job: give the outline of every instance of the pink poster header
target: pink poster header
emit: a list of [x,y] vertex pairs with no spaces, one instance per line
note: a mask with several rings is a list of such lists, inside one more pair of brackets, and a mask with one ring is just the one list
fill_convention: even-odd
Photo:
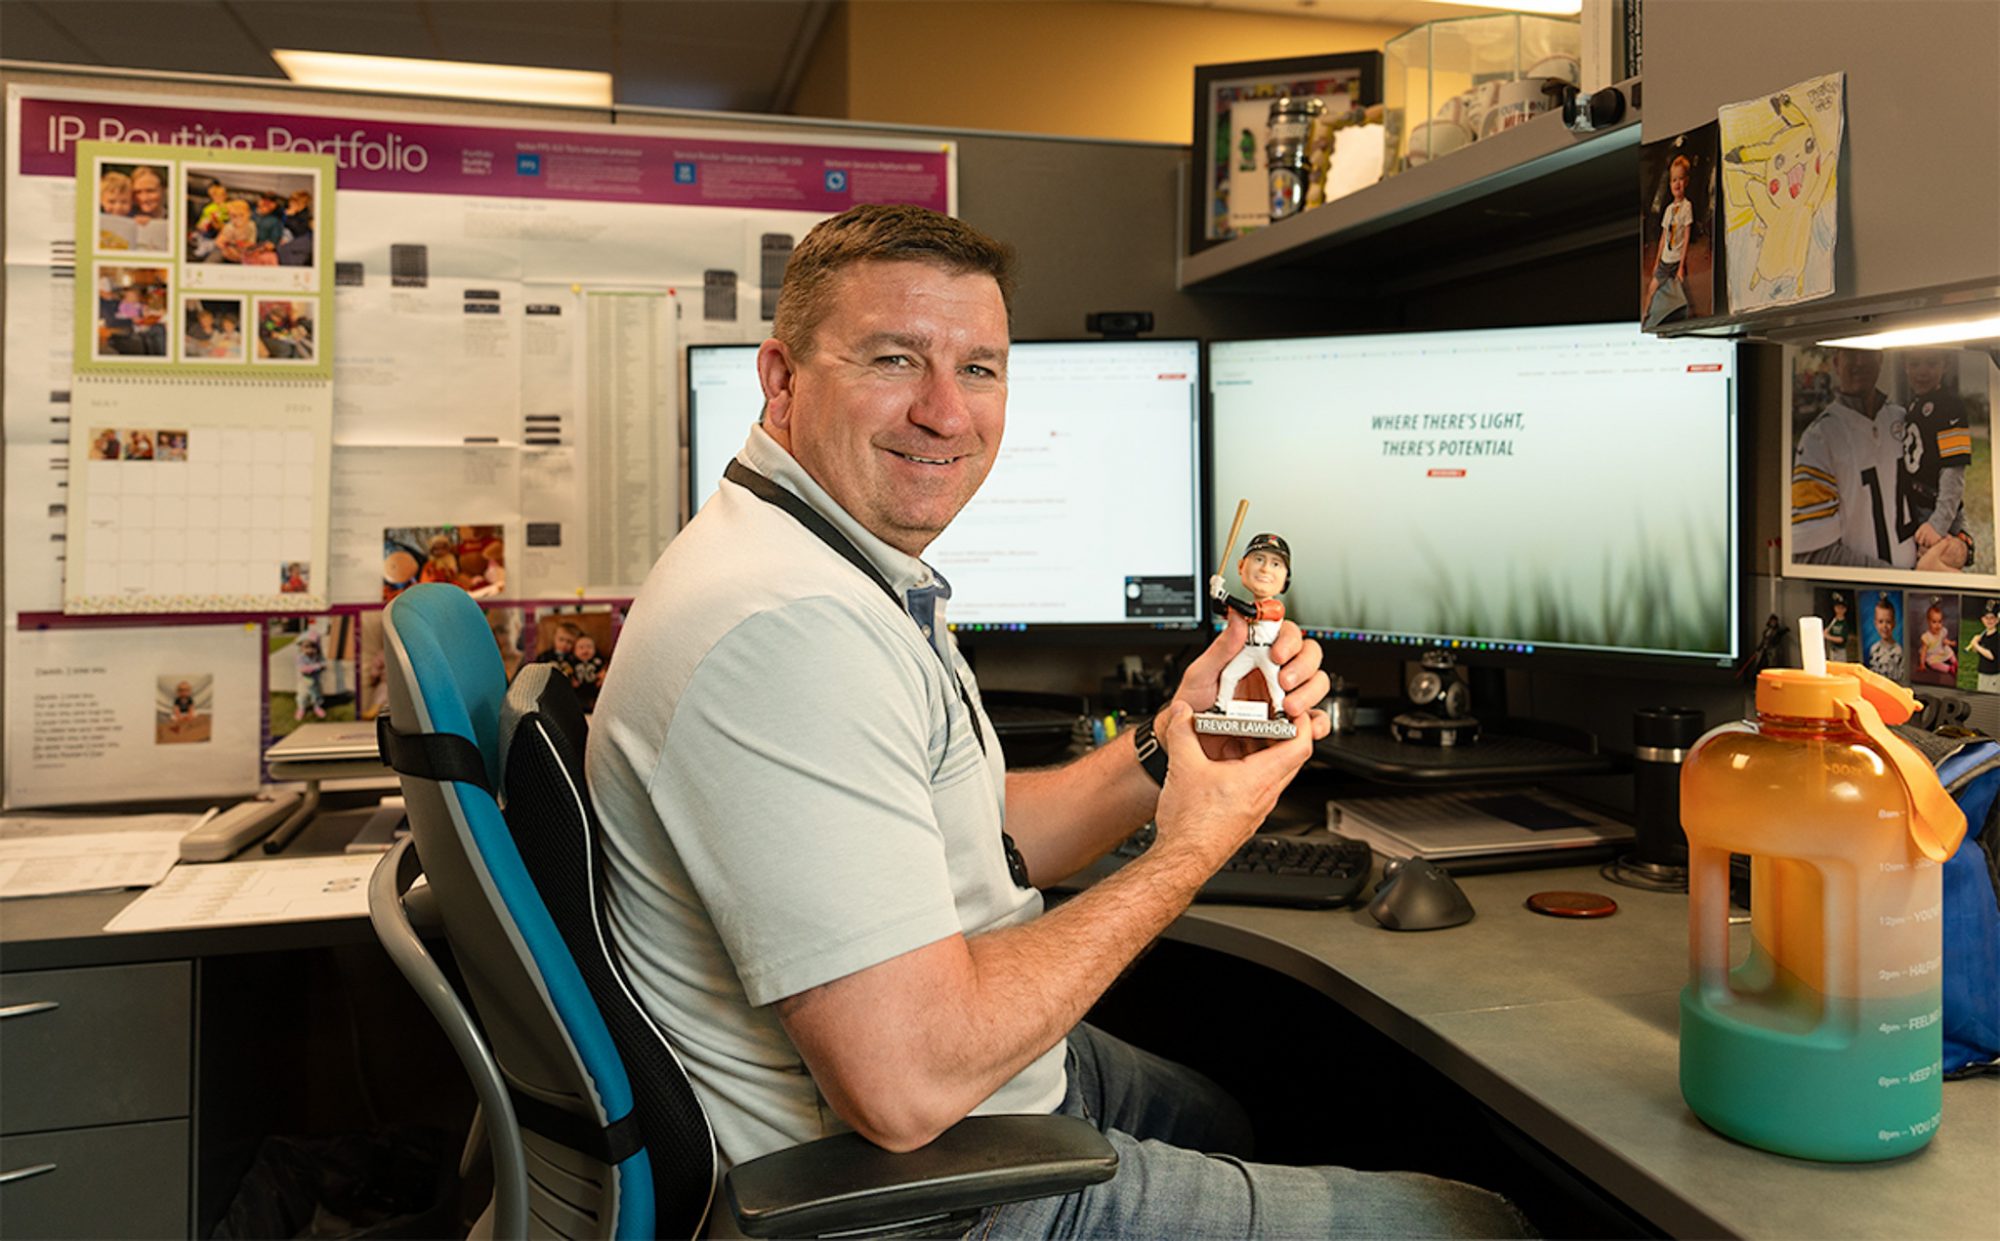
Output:
[[459,195],[636,202],[661,205],[776,209],[832,214],[859,203],[896,202],[949,211],[949,155],[944,151],[734,141],[704,136],[665,136],[642,129],[544,130],[153,106],[112,102],[22,99],[19,171],[27,175],[72,176],[77,141],[96,140],[328,154],[337,160],[339,189]]

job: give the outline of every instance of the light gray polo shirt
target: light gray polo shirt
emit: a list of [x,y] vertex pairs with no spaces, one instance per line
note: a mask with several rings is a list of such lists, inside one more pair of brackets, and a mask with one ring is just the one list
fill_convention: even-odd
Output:
[[[1004,770],[998,742],[978,703],[977,688],[939,614],[930,639],[878,586],[783,511],[726,481],[659,559],[634,605],[594,717],[587,761],[590,788],[605,829],[609,933],[643,1005],[668,1033],[709,1115],[725,1165],[846,1129],[822,1099],[771,1007],[774,1002],[942,939],[1030,921],[1043,910],[1040,894],[1012,882],[1003,850]],[[850,538],[899,594],[933,585],[934,573],[855,523],[759,425],[739,459],[803,499]],[[976,1108],[975,1113],[1047,1113],[1060,1105],[1066,1081],[1060,1041]],[[966,687],[988,742],[984,753],[946,660]]]

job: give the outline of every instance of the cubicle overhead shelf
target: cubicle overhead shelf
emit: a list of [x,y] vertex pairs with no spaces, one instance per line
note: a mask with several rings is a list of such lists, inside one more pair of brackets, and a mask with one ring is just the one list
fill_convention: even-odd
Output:
[[1615,126],[1581,135],[1566,128],[1559,113],[1548,113],[1334,201],[1179,260],[1179,288],[1195,292],[1307,293],[1364,290],[1394,294],[1559,255],[1638,241],[1639,81],[1635,79],[1617,85],[1628,101],[1624,118]]

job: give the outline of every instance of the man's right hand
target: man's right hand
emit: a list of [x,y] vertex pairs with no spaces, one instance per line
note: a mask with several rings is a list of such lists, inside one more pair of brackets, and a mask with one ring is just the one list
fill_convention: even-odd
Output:
[[1188,852],[1200,859],[1204,875],[1215,872],[1267,819],[1281,794],[1312,753],[1314,737],[1325,733],[1312,718],[1304,721],[1294,737],[1235,758],[1210,759],[1193,727],[1193,711],[1178,701],[1167,708],[1159,734],[1169,753],[1168,777],[1156,810],[1157,843],[1151,851]]

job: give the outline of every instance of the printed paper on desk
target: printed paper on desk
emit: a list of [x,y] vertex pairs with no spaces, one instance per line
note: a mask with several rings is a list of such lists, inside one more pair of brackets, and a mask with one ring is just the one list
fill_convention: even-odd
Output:
[[120,933],[367,916],[367,882],[381,855],[337,855],[176,866],[164,881],[139,896],[105,924],[105,932]]
[[259,786],[261,624],[134,629],[80,628],[20,631],[10,627],[6,660],[5,805],[23,807],[251,794]]
[[199,820],[200,816],[169,814],[98,818],[76,817],[27,817],[0,819],[0,897],[54,894],[149,886],[159,882],[177,861],[180,840]]

